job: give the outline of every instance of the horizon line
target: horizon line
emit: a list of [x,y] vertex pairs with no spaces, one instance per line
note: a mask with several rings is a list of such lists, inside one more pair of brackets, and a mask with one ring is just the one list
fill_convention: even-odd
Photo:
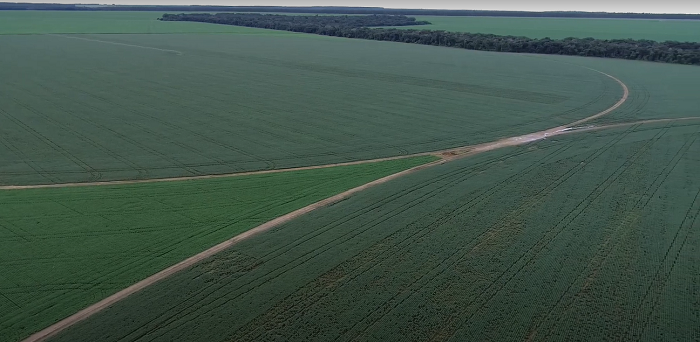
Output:
[[420,10],[428,10],[454,12],[455,11],[494,12],[511,12],[534,13],[596,13],[619,14],[685,15],[695,15],[700,14],[700,12],[695,13],[687,12],[635,12],[597,11],[575,10],[549,10],[543,11],[521,10],[493,9],[470,9],[466,8],[460,9],[432,8],[404,7],[363,6],[333,5],[294,6],[284,5],[226,5],[204,4],[125,4],[103,3],[60,2],[37,2],[15,1],[0,1],[0,4],[36,4],[63,5],[117,7],[230,7],[234,8],[236,7],[283,8],[347,8],[370,9]]

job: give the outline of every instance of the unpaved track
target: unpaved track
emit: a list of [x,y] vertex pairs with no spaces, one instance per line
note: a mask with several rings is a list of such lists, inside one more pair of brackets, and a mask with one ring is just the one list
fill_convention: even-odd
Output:
[[[227,249],[241,241],[281,225],[310,212],[347,198],[361,191],[406,175],[460,158],[511,146],[516,146],[543,139],[552,136],[585,131],[587,129],[573,129],[572,127],[595,119],[605,115],[620,107],[627,99],[629,95],[629,89],[624,83],[615,77],[597,70],[591,69],[604,75],[618,82],[623,89],[623,95],[620,100],[611,107],[599,113],[566,126],[561,126],[539,132],[503,139],[488,143],[434,152],[340,164],[334,166],[357,164],[432,154],[442,159],[387,176],[320,201],[272,220],[245,232],[165,269],[78,312],[28,337],[22,342],[33,342],[42,341],[83,320],[119,301],[149,286],[220,252]],[[105,185],[125,184],[223,177],[293,171],[305,169],[321,168],[330,166],[317,166],[313,167],[265,171],[224,175],[190,177],[150,180],[46,185],[18,187],[4,187],[0,189],[21,189],[76,186]],[[598,126],[597,129],[609,128],[607,126]],[[618,127],[623,124],[616,124],[609,127]]]
[[419,156],[431,155],[435,153],[422,153],[382,158],[367,160],[312,166],[267,170],[235,173],[207,175],[149,179],[135,180],[103,181],[99,182],[61,183],[56,184],[24,185],[18,186],[14,185],[0,186],[0,190],[17,190],[30,189],[53,188],[78,187],[103,186],[165,182],[194,180],[203,179],[222,178],[279,173],[286,172],[332,168],[331,167],[357,165],[385,161],[402,159]]
[[46,35],[60,37],[71,39],[74,39],[101,43],[115,45],[132,47],[159,51],[173,53],[177,55],[183,55],[183,53],[179,51],[166,49],[157,48],[145,46],[131,44],[116,42],[93,39],[81,37],[72,36],[68,36],[60,34],[48,34]]
[[695,121],[700,120],[700,117],[683,117],[681,118],[652,119],[630,122],[625,122],[610,124],[599,126],[578,127],[574,127],[569,129],[569,133],[578,132],[585,132],[596,131],[606,129],[618,128],[623,127],[627,127],[637,125],[651,124],[658,123],[678,122],[689,121]]
[[[433,155],[445,159],[451,160],[458,156],[470,155],[510,146],[515,146],[542,139],[547,137],[564,133],[572,127],[601,117],[615,110],[625,103],[629,95],[629,89],[623,82],[613,76],[594,69],[586,68],[604,75],[618,82],[623,90],[623,95],[619,101],[609,108],[592,116],[588,117],[565,126],[561,126],[546,130],[519,136],[507,138],[492,142],[437,151],[374,159],[314,166],[269,170],[223,174],[179,177],[136,180],[129,180],[51,184],[29,185],[10,185],[0,186],[0,190],[16,190],[50,188],[100,186],[179,181],[257,175],[328,168],[333,167],[355,165],[402,159],[420,156]],[[66,38],[86,39],[87,38],[67,37]]]
[[363,190],[420,170],[446,162],[443,160],[439,160],[419,166],[379,179],[312,204],[272,220],[238,235],[231,239],[221,243],[159,272],[86,308],[71,316],[31,336],[23,341],[42,341],[104,309],[113,304],[163,279],[168,277],[220,252],[225,250],[243,240],[271,229],[317,209],[345,199]]

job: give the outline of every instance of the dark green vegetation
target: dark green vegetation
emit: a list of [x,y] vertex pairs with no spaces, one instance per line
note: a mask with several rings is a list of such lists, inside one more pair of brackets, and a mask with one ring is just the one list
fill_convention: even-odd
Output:
[[[700,264],[697,259],[700,246],[700,178],[696,177],[700,161],[700,119],[641,125],[556,137],[517,148],[495,151],[425,170],[367,191],[255,238],[120,303],[58,336],[54,341],[87,341],[107,335],[107,340],[169,341],[173,339],[223,341],[298,340],[362,340],[545,341],[578,338],[591,341],[626,341],[693,340],[700,325]],[[628,84],[632,95],[624,105],[594,125],[664,118],[700,117],[693,94],[697,92],[700,68],[626,61],[549,56],[551,65],[564,61],[613,73]]]
[[165,21],[188,21],[261,28],[297,32],[327,34],[319,32],[319,29],[324,27],[341,28],[378,27],[385,26],[405,26],[428,25],[428,21],[417,21],[412,17],[388,15],[356,15],[350,16],[312,15],[290,15],[247,13],[219,13],[215,14],[203,13],[190,13],[186,14],[164,14],[160,20]]
[[[349,38],[377,40],[449,47],[486,51],[545,54],[614,58],[632,60],[655,61],[668,63],[700,65],[700,43],[667,41],[661,42],[646,40],[621,39],[615,40],[602,40],[591,38],[568,38],[560,40],[553,40],[549,38],[538,39],[512,36],[499,36],[490,34],[418,30],[405,30],[393,28],[370,28],[370,26],[389,26],[380,23],[395,21],[400,24],[395,26],[404,26],[412,21],[403,16],[307,16],[230,13],[209,14],[205,13],[176,14],[164,14],[162,20],[167,21],[190,21],[245,26]],[[428,22],[415,22],[423,25]]]
[[375,7],[352,7],[324,6],[302,7],[276,6],[218,6],[196,5],[191,6],[185,5],[100,5],[60,4],[46,3],[42,4],[24,3],[7,3],[0,2],[0,10],[40,10],[73,11],[126,11],[189,12],[257,12],[317,14],[349,14],[412,15],[454,16],[519,17],[550,17],[573,18],[620,18],[643,19],[700,19],[700,14],[678,14],[666,13],[662,14],[648,13],[617,13],[595,12],[559,11],[538,12],[522,11],[465,10],[415,9],[402,9]]
[[[677,120],[554,137],[525,146],[492,152],[438,166],[376,187],[254,238],[126,299],[55,337],[57,341],[101,341],[430,340],[477,341],[620,340],[624,341],[695,340],[700,326],[700,234],[699,121]],[[0,184],[26,184],[193,175],[320,164],[440,149],[497,139],[565,124],[607,109],[622,96],[619,84],[589,67],[614,75],[630,86],[630,99],[616,111],[588,125],[698,116],[700,67],[559,56],[502,54],[286,33],[284,37],[256,35],[69,35],[0,37],[0,62],[12,68],[0,68]],[[14,341],[161,269],[276,216],[367,181],[428,161],[421,159],[275,175],[110,187],[0,191],[0,340]],[[120,25],[106,21],[83,30],[119,30]]]
[[166,35],[86,35],[0,36],[0,62],[13,68],[0,68],[0,161],[0,184],[33,184],[153,178],[222,173],[325,164],[436,150],[477,143],[553,127],[595,114],[617,102],[622,92],[617,82],[592,70],[538,56],[489,53],[406,44],[392,44],[360,40],[346,40],[314,35]]
[[626,39],[663,41],[700,42],[700,20],[649,20],[566,18],[515,18],[493,17],[458,17],[436,16],[417,16],[417,20],[432,22],[430,26],[421,27],[422,29],[491,34],[506,36],[523,36],[531,38],[543,38],[562,39],[570,37],[583,38],[591,37],[599,39]]
[[700,265],[698,259],[700,244],[700,178],[696,177],[700,161],[700,121],[631,127],[554,138],[519,148],[497,151],[435,167],[370,190],[329,208],[311,214],[267,234],[252,239],[117,304],[63,333],[51,341],[166,341],[179,340],[222,341],[480,341],[555,341],[573,339],[592,341],[693,341],[700,323]]
[[[563,57],[573,63],[601,70],[612,74],[621,79],[629,87],[630,95],[626,103],[618,110],[585,125],[592,124],[596,125],[638,121],[640,120],[700,117],[700,113],[696,94],[700,91],[700,83],[696,82],[700,75],[700,68],[693,66],[674,65],[616,60],[581,58],[570,59]],[[553,58],[561,60],[562,56]]]
[[377,163],[253,176],[115,186],[0,191],[0,323],[0,341],[16,341],[165,268],[245,231],[272,219],[354,187],[435,159],[430,156]]
[[[456,17],[449,16],[418,16],[416,20],[432,22],[432,25],[421,27],[422,29],[492,34],[506,36],[525,36],[531,38],[544,38],[561,39],[569,37],[607,39],[627,39],[663,41],[700,42],[700,21],[692,20],[653,20],[545,18]],[[228,26],[215,26],[197,23],[170,22],[166,23],[157,21],[166,10],[160,12],[86,11],[0,11],[0,34],[91,33],[223,33],[283,35],[287,33]]]
[[[700,321],[698,250],[700,244],[698,156],[700,149],[700,120],[629,126],[611,130],[557,137],[518,148],[496,151],[429,169],[370,190],[253,239],[118,304],[58,336],[55,341],[88,341],[107,335],[106,340],[270,340],[282,335],[285,340],[362,340],[547,341],[579,337],[584,340],[692,340]],[[699,117],[693,95],[697,90],[698,67],[551,56],[550,64],[565,61],[614,73],[630,85],[631,97],[622,107],[594,124],[627,122],[657,118]]]

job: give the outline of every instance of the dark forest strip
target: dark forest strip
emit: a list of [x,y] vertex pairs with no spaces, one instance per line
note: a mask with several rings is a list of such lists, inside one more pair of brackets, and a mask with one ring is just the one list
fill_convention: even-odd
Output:
[[403,9],[376,7],[317,6],[308,7],[300,6],[220,6],[198,5],[90,5],[72,4],[0,2],[0,10],[32,10],[77,11],[150,11],[173,12],[247,12],[332,14],[364,14],[446,16],[528,17],[575,18],[665,19],[700,20],[700,14],[664,13],[621,13],[599,12],[569,11],[516,11],[494,10],[457,10],[435,9]]
[[245,13],[221,13],[215,14],[201,13],[165,14],[158,20],[167,21],[189,21],[241,26],[310,33],[323,34],[333,28],[343,29],[373,27],[427,25],[432,23],[425,21],[418,21],[414,18],[400,15],[351,15],[336,16],[326,15],[288,15]]
[[388,15],[348,16],[297,16],[245,13],[221,13],[217,14],[198,13],[194,14],[164,14],[160,21],[190,21],[280,30],[349,38],[399,42],[459,48],[484,51],[564,55],[638,60],[693,65],[700,65],[700,43],[671,41],[659,42],[648,40],[619,39],[605,40],[590,38],[569,38],[558,40],[547,38],[538,39],[533,38],[487,34],[389,28],[376,28],[387,26],[425,25],[430,22],[418,21],[412,17]]

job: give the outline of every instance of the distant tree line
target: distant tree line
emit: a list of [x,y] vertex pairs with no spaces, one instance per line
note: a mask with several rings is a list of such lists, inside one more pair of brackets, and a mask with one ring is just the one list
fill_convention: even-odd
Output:
[[173,12],[261,12],[292,13],[327,14],[357,14],[412,15],[454,16],[522,17],[550,17],[573,18],[616,18],[639,19],[687,19],[700,20],[700,14],[664,14],[642,13],[618,13],[596,12],[564,11],[531,12],[523,11],[460,10],[408,9],[394,9],[378,7],[348,7],[326,6],[302,7],[268,6],[208,6],[166,5],[162,6],[144,5],[71,5],[44,3],[45,4],[0,2],[0,10],[59,10],[82,11],[150,11]]
[[700,43],[671,41],[659,42],[648,40],[619,39],[605,40],[590,38],[569,38],[557,40],[547,38],[537,39],[522,37],[487,34],[389,28],[369,28],[380,26],[402,26],[427,23],[403,16],[376,15],[368,16],[293,16],[264,14],[236,13],[200,14],[166,14],[160,19],[166,21],[194,21],[309,33],[329,36],[441,46],[488,51],[583,56],[664,62],[668,63],[700,65]]
[[0,10],[44,10],[65,11],[69,11],[76,10],[76,5],[70,4],[53,4],[45,3],[47,4],[37,3],[14,3],[0,2]]
[[353,15],[333,16],[329,15],[297,16],[250,13],[220,13],[216,14],[198,13],[190,14],[165,14],[158,20],[167,21],[189,21],[241,26],[318,34],[333,35],[328,33],[340,29],[371,27],[427,25],[432,23],[425,21],[418,21],[412,17],[392,15]]

